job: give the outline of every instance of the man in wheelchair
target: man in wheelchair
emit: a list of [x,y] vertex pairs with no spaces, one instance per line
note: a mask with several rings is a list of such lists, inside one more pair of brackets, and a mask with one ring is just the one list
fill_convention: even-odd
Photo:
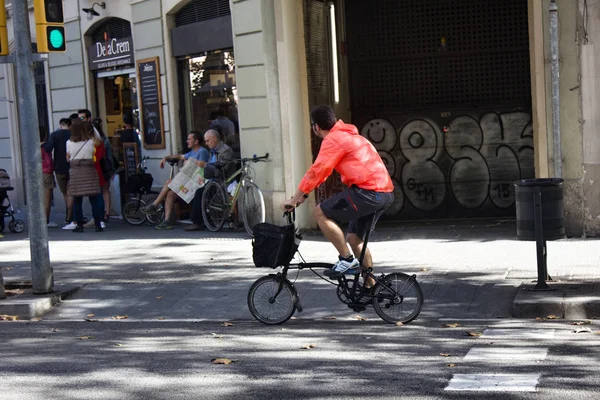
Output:
[[[154,202],[147,206],[141,208],[141,211],[147,214],[156,213],[160,204],[165,201],[165,219],[154,228],[158,230],[166,230],[174,228],[170,223],[172,214],[176,200],[178,199],[178,195],[169,189],[168,184],[172,181],[169,178],[164,184],[162,189],[159,195]],[[202,134],[198,132],[193,132],[188,135],[187,141],[187,145],[191,150],[184,154],[176,154],[164,157],[160,163],[160,169],[164,168],[165,164],[168,160],[178,160],[185,161],[192,158],[198,162],[205,162],[209,160],[210,155],[208,150],[202,146]]]
[[[232,148],[222,141],[218,130],[209,129],[204,135],[204,140],[210,151],[210,157],[208,162],[202,161],[197,162],[198,166],[204,168],[204,177],[207,179],[224,179],[235,171],[235,162]],[[203,229],[202,204],[202,196],[204,189],[203,187],[195,192],[192,206],[191,219],[193,223],[185,228],[186,231],[198,231]]]

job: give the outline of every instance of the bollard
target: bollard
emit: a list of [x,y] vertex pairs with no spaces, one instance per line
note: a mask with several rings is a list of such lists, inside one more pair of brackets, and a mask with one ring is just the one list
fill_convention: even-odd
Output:
[[6,298],[6,294],[4,288],[4,284],[3,280],[2,269],[0,269],[0,299],[4,299]]

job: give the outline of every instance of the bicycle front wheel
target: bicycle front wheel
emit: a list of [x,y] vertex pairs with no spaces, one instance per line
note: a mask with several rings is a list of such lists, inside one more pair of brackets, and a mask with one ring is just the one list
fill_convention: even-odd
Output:
[[143,224],[146,220],[146,214],[140,210],[147,204],[144,201],[136,197],[134,197],[127,201],[123,209],[123,216],[126,222],[132,225],[139,225]]
[[[151,225],[156,225],[163,221],[165,212],[164,211],[164,207],[162,203],[157,208],[156,212],[147,214],[146,217],[148,221]],[[158,193],[152,192],[143,195],[143,201],[147,204],[151,204],[155,201],[158,196]]]
[[257,185],[252,182],[246,182],[242,194],[242,213],[244,225],[247,232],[253,237],[253,229],[256,224],[265,222],[265,207],[263,195]]
[[209,181],[205,187],[202,196],[202,212],[203,220],[207,229],[214,232],[220,230],[224,224],[227,217],[229,208],[228,197],[223,187],[215,181]]
[[423,302],[423,296],[421,288],[414,277],[401,273],[393,273],[386,276],[383,282],[378,282],[374,294],[372,301],[373,307],[380,318],[389,323],[394,324],[400,322],[404,324],[408,323],[415,319],[419,315]]
[[248,303],[249,309],[254,318],[263,323],[269,325],[274,325],[284,323],[292,317],[296,309],[295,305],[296,291],[288,280],[284,278],[271,275],[260,278],[254,282],[249,291],[248,296]]

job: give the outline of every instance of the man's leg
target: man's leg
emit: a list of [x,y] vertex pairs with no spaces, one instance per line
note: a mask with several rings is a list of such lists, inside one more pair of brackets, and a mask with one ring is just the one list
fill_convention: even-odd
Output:
[[320,204],[314,208],[313,215],[319,227],[325,236],[335,247],[341,257],[345,258],[351,255],[350,251],[346,242],[343,232],[336,222],[326,216],[321,209]]
[[44,189],[45,193],[45,205],[46,221],[47,225],[50,221],[49,219],[51,208],[51,204],[53,189],[51,188],[46,188]]
[[165,215],[164,220],[166,224],[170,223],[172,214],[174,207],[176,199],[177,201],[178,196],[175,192],[171,191],[168,191],[165,202]]
[[165,201],[170,191],[168,185],[171,181],[171,179],[168,179],[163,186],[158,196],[153,203],[155,207],[156,206],[160,205],[163,201]]
[[204,189],[204,187],[197,189],[194,195],[194,198],[192,202],[192,209],[190,218],[194,224],[199,225],[203,225],[202,206],[202,196]]
[[[359,258],[363,248],[364,242],[361,237],[354,233],[348,233],[346,237],[354,253],[356,258]],[[364,259],[361,265],[362,270],[365,271],[369,268],[373,268],[373,262],[371,253],[369,248],[367,247],[365,251]],[[365,287],[370,288],[375,284],[375,280],[371,277],[367,277],[365,281]],[[363,272],[363,278],[365,276]]]

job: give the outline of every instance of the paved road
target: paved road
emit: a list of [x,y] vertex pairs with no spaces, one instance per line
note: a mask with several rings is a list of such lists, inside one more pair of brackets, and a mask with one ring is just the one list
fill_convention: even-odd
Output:
[[[82,322],[51,321],[3,323],[0,332],[0,391],[2,399],[208,399],[231,398],[258,399],[322,399],[326,398],[355,399],[373,398],[380,399],[599,399],[600,392],[600,337],[598,320],[589,325],[575,326],[566,321],[547,320],[542,322],[518,320],[461,321],[459,327],[445,328],[441,325],[455,321],[423,320],[401,327],[384,324],[378,320],[341,319],[320,321],[292,320],[283,326],[267,327],[255,322],[234,321],[233,326],[225,327],[219,322],[186,323],[174,322]],[[216,358],[227,358],[236,361],[229,365],[215,365],[210,362]],[[464,390],[464,382],[475,382],[479,389]],[[572,333],[575,328],[591,328],[589,333]],[[482,332],[483,336],[467,336],[465,332]],[[494,392],[480,392],[489,386],[494,387]]]

